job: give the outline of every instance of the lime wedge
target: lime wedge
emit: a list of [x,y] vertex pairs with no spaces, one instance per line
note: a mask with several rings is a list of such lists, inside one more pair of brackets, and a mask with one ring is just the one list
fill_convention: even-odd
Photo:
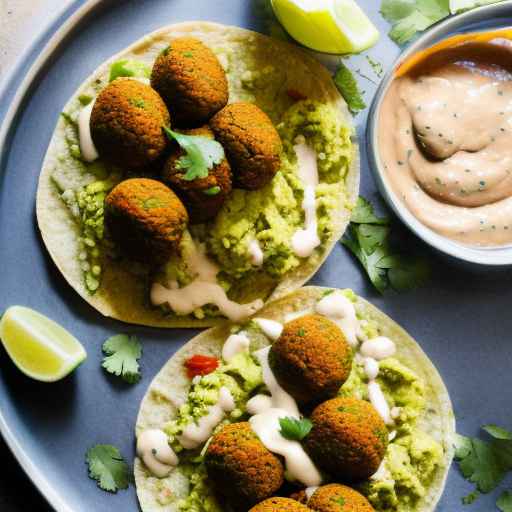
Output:
[[74,370],[87,356],[86,351],[79,341],[60,325],[43,315],[31,309],[20,306],[13,306],[7,309],[0,321],[0,338],[8,354],[19,369],[28,376],[37,380],[47,382],[53,382],[61,379]]
[[378,40],[379,32],[354,0],[271,0],[274,11],[278,19],[289,34],[301,44],[316,51],[335,54],[358,53],[374,45]]

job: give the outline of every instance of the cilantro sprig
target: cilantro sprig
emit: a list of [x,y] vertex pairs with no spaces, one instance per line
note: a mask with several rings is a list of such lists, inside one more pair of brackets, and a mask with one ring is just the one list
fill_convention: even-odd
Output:
[[358,84],[351,70],[342,62],[340,62],[339,66],[334,76],[334,83],[345,100],[352,114],[356,114],[366,108],[364,100]]
[[[472,438],[458,435],[455,441],[455,457],[462,475],[469,481],[475,484],[475,489],[467,496],[461,499],[464,504],[471,504],[477,499],[480,493],[486,494],[496,489],[501,483],[508,472],[512,471],[512,433],[495,425],[485,425],[481,429],[489,435],[489,439]],[[512,491],[503,491],[496,504],[502,512],[512,512]]]
[[109,373],[122,377],[122,379],[131,384],[137,383],[141,378],[138,361],[142,354],[142,348],[136,336],[129,336],[125,334],[120,334],[111,337],[104,342],[102,349],[106,355],[103,360],[102,367]]
[[299,419],[291,417],[285,417],[279,419],[280,427],[280,432],[282,436],[286,439],[291,440],[300,441],[306,437],[309,433],[313,425],[309,419],[305,418]]
[[392,234],[396,239],[400,231],[392,226],[390,218],[377,216],[370,202],[360,196],[352,214],[350,226],[347,233],[341,242],[352,252],[365,269],[374,287],[382,294],[389,288],[399,292],[407,291],[421,286],[429,278],[430,268],[428,263],[424,258],[412,253],[407,254],[397,248],[406,244],[398,244],[396,240],[392,241]]
[[175,140],[184,151],[184,155],[180,157],[177,163],[178,168],[187,171],[182,178],[188,181],[207,177],[210,170],[216,165],[221,163],[225,156],[223,148],[221,144],[213,139],[203,136],[195,136],[182,134],[174,131],[166,127],[162,127],[170,140]]
[[130,472],[128,464],[125,461],[117,448],[111,445],[96,445],[88,449],[86,456],[86,462],[88,466],[89,473],[89,477],[95,480],[100,488],[106,491],[116,493],[118,489],[125,489],[129,486],[130,480]]

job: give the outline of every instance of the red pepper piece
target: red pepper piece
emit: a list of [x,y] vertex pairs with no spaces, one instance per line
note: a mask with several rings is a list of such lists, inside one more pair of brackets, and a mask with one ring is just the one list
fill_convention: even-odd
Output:
[[219,365],[219,361],[216,357],[201,355],[198,354],[193,356],[186,360],[184,364],[187,369],[187,376],[191,379],[198,375],[202,376],[211,373],[217,369]]

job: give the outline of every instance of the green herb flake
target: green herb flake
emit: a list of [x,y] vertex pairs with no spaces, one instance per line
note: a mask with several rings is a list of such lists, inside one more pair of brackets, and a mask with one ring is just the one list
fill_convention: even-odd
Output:
[[338,69],[335,74],[334,79],[335,84],[345,100],[351,112],[355,114],[365,109],[366,105],[363,98],[357,82],[353,74],[347,66],[341,61]]
[[131,384],[137,383],[141,378],[138,361],[142,354],[142,348],[136,336],[129,336],[125,334],[119,334],[111,337],[104,342],[102,349],[106,355],[103,359],[102,366],[107,372],[120,377],[127,382]]
[[139,61],[123,59],[113,63],[110,68],[109,82],[121,77],[132,77],[149,78],[151,74],[151,68],[144,63]]
[[301,419],[297,419],[292,417],[285,417],[279,419],[280,427],[281,427],[280,432],[285,439],[299,441],[303,440],[307,436],[311,430],[313,425],[311,421],[305,418]]
[[79,95],[78,99],[82,106],[85,106],[89,104],[93,99],[93,97],[89,95],[85,94],[80,94],[82,95]]
[[193,53],[189,51],[188,52],[184,52],[183,55],[184,57],[189,58],[193,58]]
[[496,504],[498,508],[501,512],[512,512],[512,492],[510,491],[504,491],[500,496],[497,501]]
[[469,505],[473,503],[477,500],[480,495],[480,493],[476,490],[474,490],[466,496],[464,496],[461,500],[462,504],[465,505]]
[[304,328],[301,327],[297,332],[297,335],[301,337],[305,336],[305,332]]
[[346,500],[341,496],[337,498],[333,498],[333,501],[337,504],[343,507],[346,503]]
[[144,109],[146,106],[144,100],[140,98],[131,98],[129,101],[132,105],[138,108]]
[[118,489],[126,489],[130,481],[130,474],[129,467],[116,447],[109,445],[95,445],[88,450],[86,454],[86,462],[88,466],[89,474],[90,478],[96,480],[99,487],[106,491],[116,493]]
[[361,196],[359,196],[357,201],[356,206],[352,212],[351,218],[351,222],[358,224],[382,224],[387,225],[390,221],[388,217],[379,217],[374,213],[374,209],[372,204],[368,200]]
[[219,186],[215,186],[207,189],[203,192],[205,195],[212,196],[218,195],[221,191],[221,189]]
[[221,163],[224,158],[224,151],[222,145],[213,139],[207,137],[201,136],[184,135],[173,131],[166,127],[162,127],[170,140],[175,140],[185,152],[185,155],[180,158],[177,163],[177,168],[187,171],[182,178],[188,181],[207,177],[210,169]]

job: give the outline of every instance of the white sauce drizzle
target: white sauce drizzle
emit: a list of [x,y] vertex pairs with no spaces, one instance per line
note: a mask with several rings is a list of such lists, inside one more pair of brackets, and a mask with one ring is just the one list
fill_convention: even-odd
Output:
[[370,401],[383,420],[386,425],[391,425],[394,423],[391,417],[390,409],[385,397],[379,384],[373,380],[368,383],[368,392]]
[[137,439],[137,454],[142,460],[149,471],[155,476],[159,478],[164,478],[177,466],[179,461],[177,456],[169,445],[167,436],[162,430],[156,429],[149,429],[142,432]]
[[377,377],[379,373],[379,362],[374,359],[369,357],[364,360],[364,369],[367,376],[370,381],[375,380]]
[[233,411],[236,405],[230,391],[225,387],[221,387],[219,391],[219,395],[217,404],[210,406],[207,414],[199,418],[197,422],[191,422],[185,427],[182,434],[178,436],[178,440],[185,449],[192,449],[196,448],[208,440],[211,436],[215,428],[222,420],[227,412]]
[[297,156],[298,164],[298,174],[304,185],[304,198],[302,203],[302,207],[304,211],[305,219],[304,228],[298,229],[294,234],[292,238],[292,248],[295,254],[300,257],[305,258],[311,255],[315,248],[321,244],[317,231],[316,198],[316,188],[318,185],[318,177],[317,156],[315,150],[311,147],[307,145],[303,137],[297,137],[294,148]]
[[286,323],[291,322],[291,321],[311,313],[314,312],[310,309],[307,309],[298,311],[291,312],[286,314],[284,318],[284,323]]
[[230,300],[225,291],[218,283],[216,277],[220,269],[207,257],[204,244],[197,244],[191,254],[187,256],[186,263],[188,268],[196,277],[192,282],[181,289],[175,281],[170,283],[168,288],[157,282],[153,284],[151,291],[151,303],[158,306],[167,303],[176,314],[183,315],[191,314],[197,309],[207,304],[213,304],[217,306],[222,314],[234,322],[242,321],[253,314],[263,306],[263,301],[259,299],[243,305]]
[[259,327],[266,336],[273,341],[275,341],[279,338],[281,334],[283,329],[283,325],[277,321],[261,318],[256,318],[252,320],[259,326]]
[[305,492],[308,502],[319,487],[317,486],[310,486],[305,489]]
[[253,238],[248,244],[248,248],[251,265],[259,267],[262,266],[264,259],[264,254],[259,243],[257,239]]
[[224,361],[229,362],[232,358],[241,353],[249,351],[250,341],[246,334],[243,331],[237,334],[233,334],[229,336],[224,344],[222,351],[222,357]]
[[396,353],[396,346],[394,342],[387,337],[381,336],[365,341],[362,345],[360,349],[361,354],[366,357],[372,358],[378,361],[386,358],[391,357]]
[[346,336],[348,342],[352,347],[356,347],[358,343],[358,332],[359,326],[354,305],[341,291],[337,290],[322,298],[316,305],[316,312],[329,318],[337,324]]
[[281,435],[279,419],[289,416],[288,411],[280,409],[272,408],[265,412],[251,417],[249,421],[253,430],[265,446],[272,452],[283,456],[285,460],[287,477],[293,481],[298,481],[309,487],[321,485],[322,479],[321,475],[299,442],[286,439]]
[[246,406],[247,412],[251,415],[255,415],[263,413],[268,410],[272,408],[272,399],[269,395],[258,394],[253,397],[248,401]]
[[99,154],[94,144],[91,133],[90,126],[90,119],[95,101],[92,101],[81,110],[78,117],[79,144],[83,159],[87,162],[92,162],[98,158]]

